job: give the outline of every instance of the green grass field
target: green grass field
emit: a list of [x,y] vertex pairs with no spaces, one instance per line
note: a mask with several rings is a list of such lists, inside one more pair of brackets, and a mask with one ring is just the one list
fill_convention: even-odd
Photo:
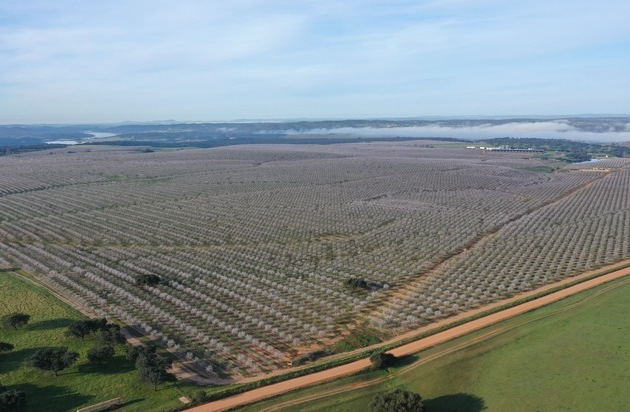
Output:
[[[30,323],[18,330],[0,329],[0,340],[16,345],[13,351],[0,354],[0,384],[26,392],[29,411],[68,411],[117,397],[124,397],[124,411],[160,411],[181,405],[177,399],[185,393],[193,391],[198,387],[180,382],[162,384],[155,393],[152,386],[139,383],[134,365],[125,359],[124,348],[118,346],[115,358],[103,368],[95,368],[87,363],[87,351],[94,346],[95,339],[86,337],[85,341],[64,336],[64,332],[69,324],[78,319],[84,319],[83,315],[59,300],[46,290],[10,273],[0,271],[0,316],[14,312],[23,312],[32,315]],[[51,372],[42,372],[25,365],[25,360],[38,349],[47,346],[67,346],[73,351],[80,352],[80,359],[72,368],[60,372],[58,378]]]
[[[624,278],[548,306],[401,360],[398,366],[387,371],[376,371],[364,373],[312,388],[298,391],[244,408],[248,411],[277,410],[300,411],[366,411],[373,396],[377,393],[391,390],[399,387],[420,393],[424,397],[428,412],[445,411],[473,412],[482,410],[495,411],[627,411],[630,404],[630,327],[628,321],[630,310],[630,278]],[[288,404],[306,397],[313,397],[307,402]],[[325,397],[319,397],[332,391],[338,392]]]

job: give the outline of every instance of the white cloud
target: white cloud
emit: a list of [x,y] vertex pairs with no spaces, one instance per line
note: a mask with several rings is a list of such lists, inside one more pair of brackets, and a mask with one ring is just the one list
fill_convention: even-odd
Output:
[[607,1],[605,7],[585,0],[549,2],[541,0],[522,3],[493,0],[381,1],[285,1],[239,0],[227,2],[149,0],[97,2],[71,0],[22,2],[11,0],[0,2],[0,116],[47,121],[101,117],[105,120],[171,118],[190,119],[206,112],[209,120],[248,117],[406,116],[423,115],[600,112],[619,112],[626,107],[624,91],[630,86],[624,70],[630,63],[630,54],[622,46],[630,37],[626,16],[630,14],[630,3],[614,0]]

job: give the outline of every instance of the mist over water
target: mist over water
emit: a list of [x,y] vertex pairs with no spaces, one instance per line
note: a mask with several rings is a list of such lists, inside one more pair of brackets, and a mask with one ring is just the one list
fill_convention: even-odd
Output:
[[344,134],[368,137],[448,137],[475,140],[503,137],[536,138],[546,138],[567,139],[588,142],[609,143],[630,141],[630,123],[626,124],[624,130],[594,131],[581,130],[577,127],[565,121],[514,122],[501,124],[486,124],[459,126],[449,126],[439,125],[381,128],[366,127],[356,128],[350,127],[323,129],[313,129],[305,131],[289,130],[289,134]]

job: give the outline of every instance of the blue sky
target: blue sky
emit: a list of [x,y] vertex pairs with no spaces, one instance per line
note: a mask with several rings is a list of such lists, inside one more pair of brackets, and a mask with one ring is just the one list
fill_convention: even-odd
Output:
[[481,115],[552,115],[590,113],[629,113],[630,77],[630,3],[626,0],[581,1],[547,0],[509,1],[488,0],[384,1],[319,1],[195,0],[162,1],[4,0],[0,1],[0,123],[141,121],[173,119],[185,121],[298,118],[348,118]]

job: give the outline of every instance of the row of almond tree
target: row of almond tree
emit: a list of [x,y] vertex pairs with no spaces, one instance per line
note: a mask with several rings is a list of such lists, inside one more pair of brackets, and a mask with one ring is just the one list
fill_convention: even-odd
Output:
[[[285,366],[298,354],[333,341],[369,313],[375,326],[408,328],[514,293],[580,270],[629,255],[622,231],[627,219],[615,210],[624,207],[623,192],[608,200],[625,181],[625,174],[575,170],[551,174],[530,172],[543,162],[507,154],[473,154],[469,151],[419,148],[393,153],[361,146],[360,155],[348,149],[263,149],[239,148],[142,154],[131,151],[33,154],[0,160],[0,263],[35,271],[53,286],[105,316],[126,320],[194,363],[200,370],[252,375]],[[460,252],[485,234],[498,230],[495,243],[472,248],[464,267],[457,259],[436,271],[430,270],[438,263]],[[608,220],[581,218],[580,211],[592,207],[609,208]],[[599,245],[603,237],[609,238],[605,251],[594,250],[572,257],[576,250]],[[349,288],[345,282],[351,278],[368,279],[368,288]],[[579,209],[561,203],[587,198]],[[583,219],[584,225],[573,225],[571,219]],[[557,199],[591,183],[563,200]],[[627,164],[616,160],[613,169]],[[156,276],[156,282],[138,282]]]
[[[405,329],[481,305],[600,267],[630,258],[630,161],[617,159],[602,167],[617,167],[588,186],[506,225],[493,236],[486,238],[469,251],[461,254],[422,277],[400,297],[374,312],[371,320],[376,326]],[[580,166],[574,166],[570,169],[580,170]]]

